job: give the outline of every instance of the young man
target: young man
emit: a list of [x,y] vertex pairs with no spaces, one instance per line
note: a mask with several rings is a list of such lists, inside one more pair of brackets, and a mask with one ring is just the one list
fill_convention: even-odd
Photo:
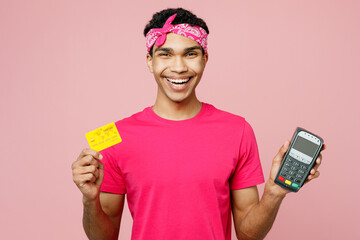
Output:
[[[117,239],[119,231],[125,196],[127,194],[129,208],[133,218],[132,239],[231,239],[231,210],[238,239],[263,239],[272,226],[281,202],[288,192],[274,183],[274,179],[290,142],[285,143],[274,158],[269,180],[266,183],[264,193],[260,201],[256,185],[264,182],[255,136],[249,124],[241,117],[217,109],[211,105],[199,101],[196,96],[195,89],[201,78],[208,59],[206,38],[209,31],[204,21],[188,11],[181,9],[167,9],[155,14],[144,31],[147,41],[147,60],[148,66],[158,85],[158,90],[155,104],[132,116],[115,123],[124,141],[100,152],[85,148],[73,165],[73,179],[83,195],[84,214],[83,219],[84,230],[90,239]],[[320,156],[308,180],[319,177]]]

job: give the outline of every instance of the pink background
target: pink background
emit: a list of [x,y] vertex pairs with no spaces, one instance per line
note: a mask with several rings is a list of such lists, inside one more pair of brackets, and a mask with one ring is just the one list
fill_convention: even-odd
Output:
[[[359,134],[360,26],[360,2],[347,0],[293,1],[193,1],[144,1],[0,0],[0,104],[1,110],[0,127],[1,135],[0,142],[1,154],[0,239],[86,239],[81,223],[82,211],[81,194],[72,182],[71,165],[82,149],[88,146],[85,137],[86,132],[139,111],[155,102],[156,85],[145,64],[145,40],[142,34],[143,28],[153,13],[167,7],[183,7],[192,10],[206,21],[210,29],[209,44],[209,61],[203,78],[197,90],[200,100],[211,103],[217,107],[246,117],[254,128],[258,142],[265,176],[268,177],[272,159],[286,139],[290,138],[296,126],[302,126],[322,136],[327,144],[320,178],[305,187],[298,194],[291,194],[284,200],[273,228],[266,239],[360,239],[360,233],[356,230],[360,213],[358,182],[360,163],[357,155]],[[130,239],[132,221],[126,204],[122,222],[120,239]]]

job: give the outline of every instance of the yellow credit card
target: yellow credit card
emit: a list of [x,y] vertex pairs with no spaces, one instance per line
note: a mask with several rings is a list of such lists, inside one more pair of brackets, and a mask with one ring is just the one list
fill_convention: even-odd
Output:
[[86,137],[90,146],[90,148],[96,150],[96,151],[100,151],[121,142],[122,140],[116,127],[114,122],[111,123],[90,132],[86,133]]

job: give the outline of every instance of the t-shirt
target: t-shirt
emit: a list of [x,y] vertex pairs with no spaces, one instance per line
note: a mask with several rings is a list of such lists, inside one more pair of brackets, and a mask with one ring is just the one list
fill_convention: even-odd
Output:
[[151,107],[147,107],[142,111],[115,123],[123,142],[102,151],[104,167],[104,179],[100,191],[118,194],[127,194],[128,206],[133,219],[132,239],[150,240],[169,239],[231,240],[231,207],[230,190],[241,189],[256,185],[264,182],[255,136],[251,127],[242,117],[220,110],[209,104],[203,102],[201,111],[194,117],[190,119],[178,121],[164,119],[155,114]]

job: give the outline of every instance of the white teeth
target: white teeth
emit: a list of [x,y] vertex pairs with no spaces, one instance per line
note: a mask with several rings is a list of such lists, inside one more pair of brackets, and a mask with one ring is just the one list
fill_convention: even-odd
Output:
[[179,84],[185,83],[189,81],[190,79],[191,78],[183,79],[174,79],[166,78],[169,82]]

